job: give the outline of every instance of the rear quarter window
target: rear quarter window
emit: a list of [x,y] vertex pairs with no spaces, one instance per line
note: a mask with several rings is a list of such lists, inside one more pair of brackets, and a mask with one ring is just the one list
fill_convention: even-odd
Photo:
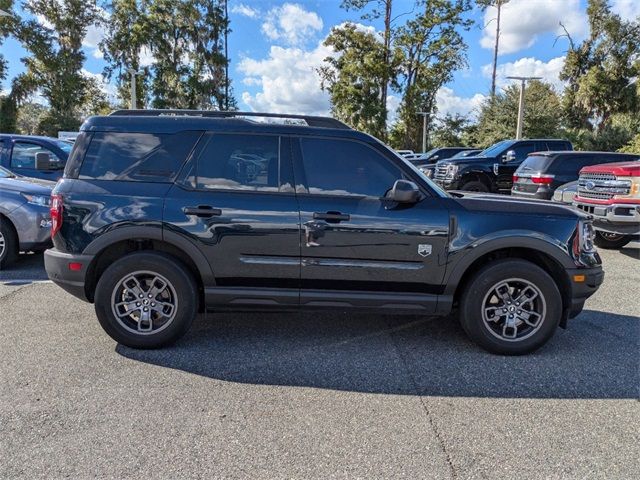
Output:
[[536,155],[532,156],[528,156],[523,162],[518,169],[518,171],[523,173],[530,172],[538,172],[543,171],[549,166],[553,159],[552,157],[544,156],[539,156]]
[[174,181],[180,169],[201,135],[200,131],[186,131],[170,134],[160,133],[94,132],[79,172],[78,178],[84,179],[130,181],[169,183]]

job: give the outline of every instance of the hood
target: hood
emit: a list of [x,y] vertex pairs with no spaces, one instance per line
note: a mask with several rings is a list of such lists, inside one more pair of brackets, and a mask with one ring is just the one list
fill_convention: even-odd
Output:
[[436,163],[451,164],[460,164],[477,162],[481,161],[485,161],[488,159],[494,157],[481,156],[475,155],[471,156],[456,158],[451,158],[440,160]]
[[582,212],[567,206],[551,201],[523,199],[504,195],[476,192],[453,191],[449,192],[462,207],[470,211],[474,211],[490,213],[498,213],[522,215],[543,216],[552,216],[578,219],[579,218],[588,219],[590,216]]
[[42,195],[49,196],[56,184],[55,182],[33,178],[19,176],[15,178],[0,178],[0,193],[3,191],[15,191],[37,195]]
[[618,162],[598,165],[588,166],[581,169],[580,173],[604,173],[613,174],[617,176],[640,176],[640,161],[628,161],[626,162]]

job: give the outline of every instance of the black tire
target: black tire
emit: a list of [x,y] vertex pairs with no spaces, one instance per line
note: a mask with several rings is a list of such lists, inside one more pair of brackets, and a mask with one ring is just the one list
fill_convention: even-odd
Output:
[[9,268],[17,259],[19,251],[19,244],[17,236],[14,230],[7,219],[0,216],[0,269]]
[[[192,275],[182,263],[169,255],[153,252],[137,252],[126,255],[115,262],[103,273],[98,282],[95,295],[95,310],[99,321],[105,332],[117,342],[132,348],[147,349],[163,347],[175,342],[187,332],[196,316],[198,308],[198,295],[196,283]],[[135,306],[129,311],[128,303],[140,303],[132,291],[124,286],[124,278],[134,273],[138,277],[150,278],[154,275],[170,284],[152,299],[144,300],[151,302],[161,295],[168,297],[158,300],[158,305],[165,300],[167,305],[174,303],[174,307],[171,311],[171,319],[165,318],[159,313],[153,310],[149,315],[156,315],[158,321],[153,319],[146,323],[151,329],[164,318],[164,324],[155,332],[151,331],[145,332],[139,331],[142,325],[141,310]],[[126,307],[120,307],[125,314],[120,321],[115,312],[119,308],[111,305],[121,304],[114,299],[127,303]],[[142,285],[144,296],[151,291],[151,286]],[[135,315],[139,316],[137,331],[132,331],[136,326]]]
[[482,192],[489,192],[489,188],[482,182],[473,180],[475,181],[470,181],[463,184],[461,188],[461,190],[465,191]]
[[[536,350],[546,343],[553,335],[560,321],[563,311],[561,295],[555,282],[549,274],[533,263],[517,259],[506,259],[493,262],[479,270],[465,287],[460,300],[460,321],[463,328],[473,342],[492,353],[508,355],[522,355]],[[534,303],[522,302],[522,306],[516,307],[512,297],[511,305],[506,305],[506,301],[499,308],[491,306],[501,313],[498,321],[485,321],[485,305],[492,297],[493,287],[504,281],[508,281],[516,285],[533,285],[531,292],[537,290],[538,295]],[[519,327],[506,330],[510,333],[522,331],[521,339],[515,338],[508,340],[499,334],[504,326],[510,313],[502,314],[503,307],[524,309],[525,303],[534,311],[536,306],[542,306],[537,324],[534,328],[521,321],[520,314],[521,310],[511,311],[511,318],[516,317],[515,322],[520,322]],[[514,297],[518,296],[514,290]]]
[[608,249],[619,249],[623,247],[632,241],[632,235],[614,234],[600,231],[596,231],[596,234],[594,242],[599,248]]

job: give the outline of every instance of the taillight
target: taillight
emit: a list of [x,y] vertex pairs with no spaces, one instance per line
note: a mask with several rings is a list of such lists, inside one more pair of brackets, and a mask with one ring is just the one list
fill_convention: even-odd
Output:
[[56,194],[52,194],[51,197],[50,215],[51,217],[51,237],[53,238],[60,229],[62,225],[63,219],[63,199],[62,195]]
[[552,175],[538,175],[536,176],[532,176],[531,179],[534,184],[538,184],[549,185],[553,182],[554,176]]
[[512,182],[515,183],[519,180],[519,179],[518,175],[513,175],[512,178]]

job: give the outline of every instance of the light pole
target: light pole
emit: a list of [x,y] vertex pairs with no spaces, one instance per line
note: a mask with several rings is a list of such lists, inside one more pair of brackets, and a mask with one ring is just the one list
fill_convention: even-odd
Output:
[[505,78],[521,81],[520,90],[517,125],[516,138],[517,140],[522,138],[523,120],[524,115],[525,97],[524,99],[525,87],[526,81],[534,80],[538,80],[543,77],[533,77],[509,76]]
[[427,116],[430,114],[427,112],[417,112],[417,114],[422,116],[423,118],[423,122],[422,143],[422,152],[424,153],[426,152],[427,130]]
[[135,71],[132,67],[129,71],[131,78],[131,109],[133,110],[137,109],[136,80],[136,76],[144,74],[144,70]]

